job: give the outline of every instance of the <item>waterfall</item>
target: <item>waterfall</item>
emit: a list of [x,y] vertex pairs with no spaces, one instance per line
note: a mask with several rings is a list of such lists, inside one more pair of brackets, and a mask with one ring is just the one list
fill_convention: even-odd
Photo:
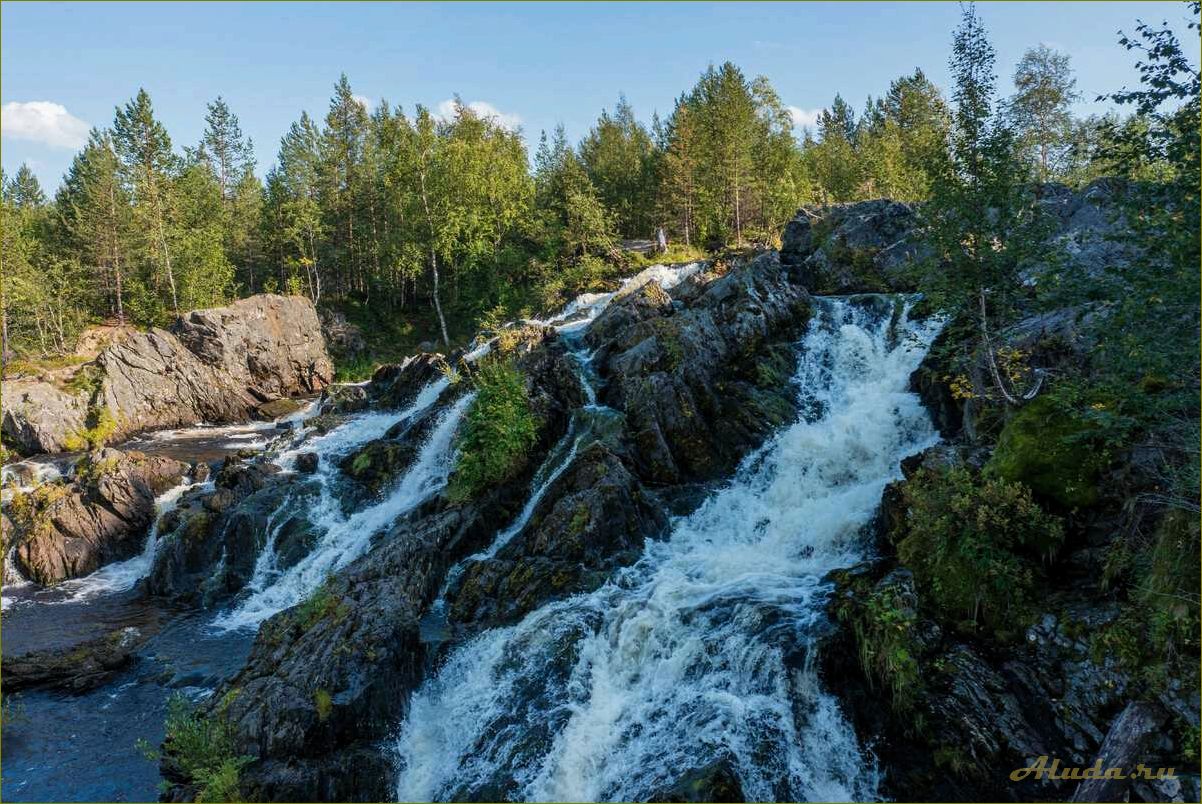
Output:
[[[324,582],[327,576],[367,552],[373,536],[444,487],[454,464],[453,436],[474,394],[465,394],[443,411],[415,460],[381,500],[347,515],[334,491],[339,473],[336,457],[371,438],[363,438],[363,429],[371,430],[378,438],[388,427],[376,419],[384,414],[369,414],[357,420],[353,433],[337,430],[302,445],[304,450],[317,450],[323,456],[319,462],[317,499],[308,507],[309,520],[321,535],[313,549],[298,563],[280,574],[274,570],[273,554],[260,558],[248,587],[250,594],[230,611],[215,618],[214,626],[221,630],[254,627],[277,612],[301,602]],[[434,402],[448,382],[441,378],[425,388],[400,419],[411,418]],[[291,466],[299,450],[281,455],[281,465]],[[280,507],[294,510],[298,502],[289,497]],[[395,413],[387,417],[389,427],[399,419]]]
[[689,516],[677,519],[667,541],[648,541],[641,558],[596,591],[544,605],[513,626],[487,631],[452,650],[441,668],[414,693],[396,745],[399,770],[397,794],[400,801],[460,799],[641,800],[663,792],[688,772],[722,762],[738,776],[746,800],[864,800],[876,797],[876,772],[836,705],[805,662],[796,662],[825,620],[826,573],[863,557],[862,527],[870,520],[886,483],[899,476],[899,461],[933,443],[937,434],[907,382],[939,328],[937,322],[914,323],[903,317],[891,332],[890,309],[879,298],[821,299],[803,347],[796,376],[804,415],[743,461],[734,478]]

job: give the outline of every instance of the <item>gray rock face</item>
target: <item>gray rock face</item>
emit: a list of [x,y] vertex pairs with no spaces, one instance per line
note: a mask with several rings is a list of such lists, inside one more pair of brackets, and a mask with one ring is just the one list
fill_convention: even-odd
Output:
[[590,327],[585,341],[598,352],[594,361],[606,384],[601,400],[625,414],[633,445],[633,463],[640,478],[657,484],[712,479],[731,471],[746,451],[777,426],[786,423],[794,413],[794,396],[788,384],[794,361],[789,345],[809,318],[809,296],[793,282],[772,253],[734,267],[721,277],[698,277],[674,288],[671,296],[652,283],[612,305]]
[[785,228],[780,255],[781,263],[790,270],[797,281],[812,293],[835,294],[907,290],[912,289],[912,280],[905,276],[905,270],[929,254],[916,237],[917,220],[914,205],[887,200],[875,200],[826,207],[803,208]]
[[168,458],[104,449],[91,459],[101,473],[95,480],[79,480],[68,485],[49,485],[30,495],[20,515],[13,518],[13,537],[16,563],[25,577],[45,585],[88,574],[107,563],[131,557],[140,550],[155,513],[154,500],[157,495],[179,482],[189,469],[188,465]]
[[75,394],[41,381],[17,380],[5,383],[2,431],[9,442],[25,453],[63,451],[66,437],[84,425],[89,406],[107,406],[117,421],[114,437],[122,438],[144,430],[187,425],[203,421],[221,423],[249,419],[260,405],[275,399],[320,391],[332,381],[333,372],[315,309],[306,298],[262,294],[219,308],[195,311],[181,318],[171,331],[156,328],[144,333],[133,333],[101,351],[92,369],[99,372],[94,397],[85,392]]

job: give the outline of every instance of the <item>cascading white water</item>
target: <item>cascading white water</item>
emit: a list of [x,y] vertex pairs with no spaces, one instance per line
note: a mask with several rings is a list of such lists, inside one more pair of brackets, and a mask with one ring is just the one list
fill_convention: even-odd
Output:
[[[232,610],[217,617],[212,624],[222,630],[254,627],[277,612],[301,602],[324,582],[328,575],[366,552],[374,535],[444,487],[454,463],[453,436],[474,394],[465,394],[443,411],[414,462],[381,500],[347,515],[335,492],[337,458],[357,444],[366,443],[362,430],[352,433],[336,431],[303,444],[304,450],[316,450],[320,453],[317,492],[308,509],[309,520],[321,535],[312,550],[302,560],[282,573],[276,572],[271,555],[259,561],[247,589],[251,593]],[[388,426],[417,414],[435,401],[448,382],[441,378],[423,389],[411,407],[399,417],[394,413],[387,416]],[[375,418],[385,414],[369,414],[354,421],[361,428],[379,429],[376,438],[388,428]],[[297,454],[288,453],[281,456],[281,465],[291,466]],[[286,500],[284,505],[292,508],[296,501]]]
[[724,761],[738,777],[747,800],[863,800],[875,797],[876,775],[832,697],[821,689],[811,669],[787,662],[825,620],[826,573],[856,561],[862,554],[861,528],[868,522],[888,481],[898,476],[900,460],[932,443],[937,436],[907,381],[936,333],[939,324],[899,322],[897,339],[890,331],[890,313],[868,300],[824,299],[806,338],[797,375],[805,415],[744,461],[733,480],[691,515],[676,521],[668,541],[647,542],[643,557],[597,591],[543,606],[512,627],[488,631],[453,650],[440,670],[415,693],[397,743],[400,801],[476,798],[546,800],[640,800],[662,792],[689,771]]

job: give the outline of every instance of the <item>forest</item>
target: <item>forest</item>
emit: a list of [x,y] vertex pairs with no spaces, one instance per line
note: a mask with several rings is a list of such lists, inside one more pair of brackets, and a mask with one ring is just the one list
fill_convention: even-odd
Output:
[[[462,341],[482,324],[536,314],[628,273],[641,256],[620,248],[624,239],[653,238],[662,226],[678,261],[729,247],[778,245],[781,229],[799,207],[882,197],[914,202],[929,198],[939,165],[947,163],[951,118],[946,97],[920,70],[897,78],[858,113],[839,94],[798,141],[790,113],[766,77],[750,78],[731,62],[708,68],[665,116],[643,124],[622,96],[574,146],[561,128],[540,134],[532,158],[521,133],[458,102],[446,118],[418,104],[411,112],[382,100],[373,111],[357,100],[347,75],[338,79],[324,119],[303,112],[280,139],[278,158],[262,178],[235,111],[219,96],[206,107],[204,137],[193,145],[174,143],[144,89],[115,111],[111,126],[94,130],[51,199],[26,165],[3,181],[3,359],[70,359],[80,332],[90,324],[166,325],[178,313],[261,292],[303,293],[321,306],[342,311],[366,330],[374,357],[385,358],[412,351],[419,342]],[[998,110],[1026,178],[1077,185],[1129,168],[1142,175],[1167,170],[1163,158],[1123,168],[1108,144],[1149,136],[1149,112],[1078,119],[1069,110],[1079,96],[1068,57],[1041,44],[1024,54]],[[363,357],[350,373],[371,367]]]

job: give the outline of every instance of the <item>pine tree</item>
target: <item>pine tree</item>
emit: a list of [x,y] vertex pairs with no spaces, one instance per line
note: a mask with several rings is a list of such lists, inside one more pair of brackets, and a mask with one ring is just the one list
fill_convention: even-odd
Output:
[[28,164],[23,162],[6,189],[9,198],[18,209],[36,209],[42,207],[46,204],[46,197],[36,176]]
[[100,275],[97,284],[101,286],[109,300],[109,311],[122,326],[126,323],[124,277],[128,249],[130,218],[129,199],[121,180],[121,166],[114,149],[112,137],[108,131],[92,129],[86,146],[74,159],[56,199],[56,212],[69,247],[85,266],[92,266]]
[[167,234],[168,186],[176,168],[177,161],[172,151],[171,140],[162,124],[155,118],[150,97],[144,89],[140,89],[136,97],[123,108],[117,108],[113,129],[115,149],[121,163],[123,180],[134,204],[135,227],[144,236],[143,250],[153,268],[151,275],[152,283],[158,287],[165,278],[170,294],[171,309],[177,316],[180,310],[177,288]]

